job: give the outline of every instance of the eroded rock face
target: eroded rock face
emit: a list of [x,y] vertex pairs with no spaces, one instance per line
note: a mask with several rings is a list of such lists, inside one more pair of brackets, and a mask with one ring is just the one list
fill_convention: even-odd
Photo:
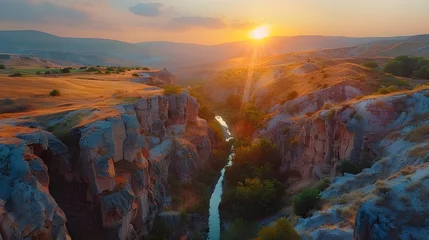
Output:
[[[199,103],[187,91],[175,96],[154,96],[140,99],[134,104],[126,104],[103,110],[97,110],[87,117],[85,124],[75,127],[65,138],[70,146],[66,146],[52,134],[39,129],[39,125],[34,120],[28,119],[9,120],[0,122],[0,236],[5,240],[30,238],[47,239],[70,239],[66,226],[66,216],[49,193],[50,174],[54,172],[56,181],[60,177],[72,182],[67,186],[73,198],[62,197],[60,203],[64,205],[66,211],[73,211],[72,220],[69,224],[85,233],[90,232],[96,237],[115,239],[137,239],[147,235],[155,219],[171,202],[167,179],[170,174],[175,174],[183,182],[190,181],[209,157],[214,140],[213,134],[204,120],[198,118]],[[94,223],[89,219],[79,219],[80,215],[87,217],[89,213],[96,224],[105,229],[104,233],[89,231],[81,227],[91,228]],[[91,222],[87,226],[76,221]],[[90,209],[76,209],[75,204],[78,208],[90,206]],[[56,189],[62,187],[56,184]]]
[[[323,109],[319,112],[309,117],[305,117],[292,121],[288,118],[281,120],[274,118],[262,135],[272,139],[279,147],[284,159],[283,170],[298,170],[304,178],[324,178],[332,175],[331,169],[341,160],[359,161],[378,158],[381,153],[373,146],[393,129],[408,123],[423,112],[429,111],[429,99],[425,96],[423,91],[412,94],[402,94],[363,100],[351,105],[327,109]],[[278,116],[286,113],[281,112]]]
[[[65,146],[49,133],[36,128],[32,128],[2,124],[0,127],[0,235],[4,240],[33,238],[40,239],[71,239],[66,228],[66,218],[63,212],[49,193],[49,180],[48,169],[44,161],[41,157],[47,151],[51,152],[52,159],[45,159],[51,162],[60,161],[68,161],[70,157],[63,151]],[[68,166],[69,162],[53,164],[57,166]],[[58,153],[65,155],[59,158]],[[50,142],[54,143],[51,148]]]
[[[355,175],[346,173],[342,176],[332,176],[333,182],[330,187],[321,193],[324,204],[323,210],[314,212],[309,218],[300,218],[295,228],[304,239],[335,239],[337,235],[345,239],[424,239],[429,228],[427,203],[428,166],[427,162],[429,144],[424,138],[413,140],[412,134],[426,134],[426,127],[428,123],[429,101],[426,89],[412,93],[391,95],[358,101],[354,104],[333,110],[324,110],[303,123],[307,128],[304,135],[297,138],[295,147],[311,154],[323,155],[323,157],[313,155],[314,162],[310,161],[310,157],[298,157],[289,149],[290,158],[284,160],[291,162],[286,166],[299,170],[304,177],[326,177],[335,167],[338,160],[347,159],[354,161],[369,159],[376,160],[372,166]],[[286,125],[292,127],[284,135],[293,134],[296,126]],[[312,171],[301,169],[306,165],[311,167]],[[315,138],[315,134],[325,136]]]
[[74,130],[80,133],[79,138],[80,159],[76,161],[81,168],[76,170],[82,172],[82,180],[90,185],[87,199],[100,207],[103,226],[114,231],[118,239],[132,239],[146,235],[156,217],[165,207],[170,205],[171,199],[169,193],[167,179],[169,174],[176,174],[182,182],[190,181],[196,174],[204,162],[209,158],[213,141],[213,135],[205,122],[197,117],[199,105],[186,91],[178,95],[162,96],[154,96],[138,100],[134,105],[122,105],[115,108],[119,110],[119,115],[87,124]]

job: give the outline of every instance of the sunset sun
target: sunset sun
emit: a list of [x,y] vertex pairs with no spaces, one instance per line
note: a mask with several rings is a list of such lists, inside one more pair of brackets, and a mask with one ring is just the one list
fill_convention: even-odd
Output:
[[268,25],[261,25],[263,26],[259,26],[252,30],[251,30],[250,34],[249,34],[252,39],[258,40],[266,38],[270,36],[270,29]]

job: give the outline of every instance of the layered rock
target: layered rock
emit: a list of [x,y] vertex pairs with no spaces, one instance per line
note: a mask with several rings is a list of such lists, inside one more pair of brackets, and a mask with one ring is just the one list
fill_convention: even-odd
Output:
[[392,96],[378,97],[362,100],[349,105],[345,104],[327,109],[323,109],[312,115],[292,120],[288,117],[283,121],[275,117],[262,134],[272,139],[279,147],[284,157],[284,170],[295,170],[300,172],[303,177],[308,178],[314,177],[321,178],[329,176],[330,172],[340,160],[358,161],[375,159],[380,157],[380,153],[374,145],[392,130],[410,122],[419,115],[429,110],[429,98],[425,97],[426,90],[410,94],[401,94]]
[[101,208],[102,223],[105,228],[113,229],[118,239],[133,239],[137,236],[147,235],[156,216],[166,207],[170,205],[170,199],[167,180],[169,174],[175,174],[182,182],[189,181],[198,173],[200,167],[209,157],[213,140],[212,134],[205,121],[197,117],[199,105],[186,91],[179,95],[161,96],[155,96],[140,99],[134,104],[117,106],[112,110],[104,110],[110,114],[101,112],[93,113],[99,116],[109,115],[104,119],[97,116],[97,121],[91,122],[75,128],[72,132],[77,138],[80,154],[74,166],[82,166],[76,169],[80,174],[80,180],[89,184],[87,199]]
[[1,238],[6,240],[13,239],[71,239],[66,228],[66,216],[52,197],[49,192],[49,180],[48,169],[45,162],[52,163],[53,166],[62,167],[62,170],[68,170],[69,162],[70,158],[65,150],[67,148],[51,134],[37,128],[37,124],[33,122],[19,121],[12,123],[2,123],[0,127],[0,234]]
[[[302,177],[318,179],[328,177],[334,180],[331,186],[320,194],[324,205],[321,211],[314,212],[311,217],[299,220],[295,229],[306,239],[424,239],[429,223],[425,219],[427,214],[426,181],[429,177],[427,173],[428,143],[425,139],[428,133],[426,126],[428,122],[427,115],[429,111],[429,90],[421,90],[413,92],[365,99],[329,109],[324,109],[309,117],[296,119],[296,121],[282,122],[277,123],[276,130],[267,132],[280,147],[284,157],[284,170],[294,170],[300,172]],[[375,162],[372,166],[355,175],[347,174],[337,176],[336,168],[341,160],[348,160],[356,162],[365,161]]]
[[[185,91],[178,95],[164,96],[160,95],[140,99],[134,104],[125,104],[106,109],[87,111],[80,124],[72,129],[63,138],[67,146],[50,133],[39,129],[38,123],[30,119],[13,119],[0,122],[0,235],[4,240],[29,238],[48,239],[70,239],[66,226],[66,216],[49,193],[51,175],[55,177],[55,195],[61,199],[61,204],[72,219],[69,223],[75,231],[90,232],[86,228],[100,227],[92,224],[99,222],[106,231],[99,230],[86,237],[105,239],[137,239],[147,235],[155,219],[171,202],[167,179],[170,173],[176,175],[182,182],[191,181],[208,158],[214,141],[213,134],[204,120],[198,118],[199,103]],[[53,121],[61,127],[61,122],[69,122],[75,119],[78,114],[68,114],[62,119]],[[79,218],[91,214],[94,221],[84,225],[77,222],[89,220]],[[68,194],[74,197],[64,197],[64,188],[68,188]]]

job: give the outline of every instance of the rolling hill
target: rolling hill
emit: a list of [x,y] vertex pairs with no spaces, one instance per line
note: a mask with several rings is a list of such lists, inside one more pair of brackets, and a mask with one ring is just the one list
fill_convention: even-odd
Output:
[[[233,58],[249,56],[255,47],[255,42],[251,41],[234,42],[215,45],[205,45],[186,43],[158,42],[128,43],[114,40],[83,38],[65,38],[42,32],[34,31],[0,31],[0,53],[34,55],[52,61],[56,61],[81,64],[122,65],[146,65],[154,67],[181,67],[199,64],[207,64]],[[289,37],[272,37],[264,42],[264,55],[268,56],[294,52],[332,48],[345,48],[377,41],[402,41],[407,37],[375,38],[363,38],[320,36],[293,36]]]

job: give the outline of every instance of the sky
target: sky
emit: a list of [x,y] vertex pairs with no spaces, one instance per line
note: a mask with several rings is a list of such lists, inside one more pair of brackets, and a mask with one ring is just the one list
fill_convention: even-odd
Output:
[[64,37],[83,37],[112,39],[129,42],[160,41],[187,42],[205,44],[217,44],[227,42],[245,40],[249,38],[249,31],[259,25],[266,24],[270,26],[271,34],[277,36],[313,35],[348,36],[356,37],[383,36],[399,36],[429,33],[429,0],[0,0],[0,30],[38,30]]

